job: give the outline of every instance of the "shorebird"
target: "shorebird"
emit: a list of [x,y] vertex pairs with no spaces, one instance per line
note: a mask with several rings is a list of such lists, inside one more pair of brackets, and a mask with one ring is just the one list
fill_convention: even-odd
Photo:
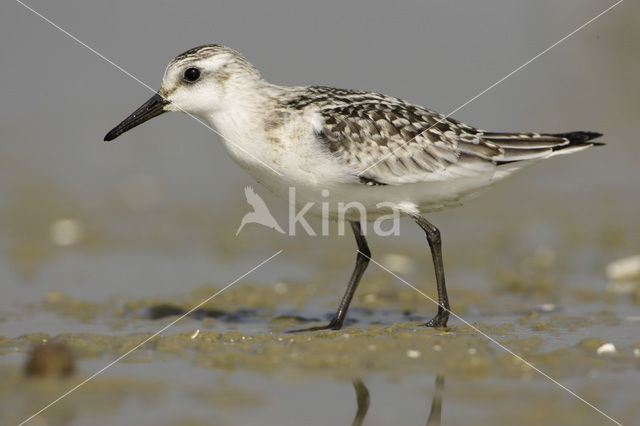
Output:
[[[364,207],[367,221],[389,213],[389,206],[412,218],[425,232],[434,265],[438,300],[437,314],[424,325],[431,327],[446,327],[450,312],[442,258],[440,232],[422,214],[457,205],[477,195],[489,186],[531,163],[558,155],[572,153],[600,143],[591,141],[601,133],[579,131],[570,133],[490,132],[478,129],[423,107],[392,97],[377,93],[320,86],[279,86],[265,81],[258,69],[237,51],[218,43],[196,47],[180,54],[167,66],[159,91],[105,136],[106,142],[166,111],[180,111],[199,117],[209,123],[221,137],[230,156],[256,180],[278,195],[286,197],[290,186],[295,188],[298,202],[319,201],[328,202],[330,218],[337,218],[339,203],[359,202]],[[347,310],[371,256],[359,215],[347,213],[358,247],[355,267],[336,313],[328,324],[305,330],[341,329]]]

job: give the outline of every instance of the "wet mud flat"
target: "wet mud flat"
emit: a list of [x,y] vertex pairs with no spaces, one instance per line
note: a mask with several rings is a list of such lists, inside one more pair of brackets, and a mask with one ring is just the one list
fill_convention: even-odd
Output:
[[[82,386],[31,420],[31,424],[147,424],[151,425],[268,424],[437,424],[509,424],[582,425],[614,423],[539,372],[544,373],[623,424],[638,424],[637,387],[640,364],[640,286],[632,268],[617,267],[610,277],[605,265],[635,253],[640,239],[609,209],[595,232],[586,217],[572,218],[554,203],[551,219],[519,212],[517,224],[508,220],[514,212],[477,209],[472,224],[451,216],[452,227],[443,226],[446,271],[454,316],[447,329],[428,329],[421,325],[434,314],[435,304],[379,267],[368,268],[342,330],[291,334],[287,331],[325,323],[333,314],[354,259],[350,239],[277,238],[269,230],[253,229],[250,234],[233,235],[237,224],[211,215],[207,209],[177,206],[143,216],[117,203],[99,214],[40,186],[23,190],[2,213],[2,243],[6,249],[0,274],[7,286],[0,309],[0,422],[16,425],[78,385]],[[370,244],[379,262],[435,299],[427,249],[422,235],[397,241],[374,237]],[[280,248],[284,256],[191,312],[193,308]],[[38,362],[31,362],[34,349],[45,342],[65,349],[44,351]],[[488,215],[498,227],[478,232]],[[96,377],[91,376],[118,359]],[[631,217],[624,209],[617,216]]]
[[[375,300],[365,293],[350,315],[350,324],[340,331],[286,333],[290,330],[325,321],[329,314],[307,299],[311,294],[304,286],[279,283],[263,286],[241,285],[233,292],[203,306],[153,338],[153,333],[186,313],[195,301],[220,290],[213,286],[200,287],[181,297],[101,302],[82,301],[60,292],[47,293],[42,301],[29,306],[24,313],[53,321],[69,322],[106,330],[102,332],[36,333],[0,338],[2,413],[4,425],[20,422],[110,362],[127,354],[118,363],[33,420],[37,424],[122,424],[136,418],[135,410],[154,411],[142,419],[142,424],[247,424],[263,420],[269,423],[296,424],[356,423],[381,424],[394,420],[384,413],[388,404],[407,406],[401,421],[433,424],[438,409],[445,424],[490,424],[507,419],[535,424],[607,424],[607,419],[536,371],[544,372],[624,424],[633,424],[640,416],[633,394],[640,365],[640,337],[637,333],[638,317],[620,315],[620,305],[633,309],[633,299],[622,298],[604,309],[582,293],[565,295],[563,305],[577,308],[543,305],[527,309],[527,302],[510,294],[491,298],[491,303],[502,301],[514,310],[497,318],[486,313],[488,297],[457,288],[453,293],[471,326],[454,320],[448,329],[423,328],[429,302],[407,289],[381,291]],[[26,361],[33,348],[44,341],[64,345],[73,356],[75,366],[72,374],[28,375]],[[285,287],[288,301],[318,311],[318,316],[307,316],[305,311],[281,306]],[[231,306],[243,306],[235,311],[222,309]]]

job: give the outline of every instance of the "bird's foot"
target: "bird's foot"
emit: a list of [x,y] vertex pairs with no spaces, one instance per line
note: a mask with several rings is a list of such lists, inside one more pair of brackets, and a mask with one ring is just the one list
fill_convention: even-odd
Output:
[[447,326],[448,319],[449,317],[449,312],[447,312],[443,310],[439,310],[435,317],[428,321],[425,325],[427,327],[439,328],[443,328]]
[[295,333],[312,331],[329,330],[337,330],[341,329],[343,324],[334,317],[327,325],[321,326],[316,326],[307,328],[292,330],[287,331],[287,333]]

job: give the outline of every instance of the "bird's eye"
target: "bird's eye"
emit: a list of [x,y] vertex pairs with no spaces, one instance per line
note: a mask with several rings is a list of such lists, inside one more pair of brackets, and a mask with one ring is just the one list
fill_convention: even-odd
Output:
[[200,70],[192,67],[185,70],[184,75],[184,79],[187,81],[191,82],[195,82],[200,76]]

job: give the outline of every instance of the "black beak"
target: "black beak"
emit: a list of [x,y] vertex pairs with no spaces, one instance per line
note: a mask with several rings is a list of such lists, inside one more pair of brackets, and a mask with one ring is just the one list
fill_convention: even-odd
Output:
[[146,102],[118,125],[106,134],[104,138],[105,141],[111,141],[127,131],[167,111],[163,108],[170,102],[163,98],[163,97],[156,93]]

